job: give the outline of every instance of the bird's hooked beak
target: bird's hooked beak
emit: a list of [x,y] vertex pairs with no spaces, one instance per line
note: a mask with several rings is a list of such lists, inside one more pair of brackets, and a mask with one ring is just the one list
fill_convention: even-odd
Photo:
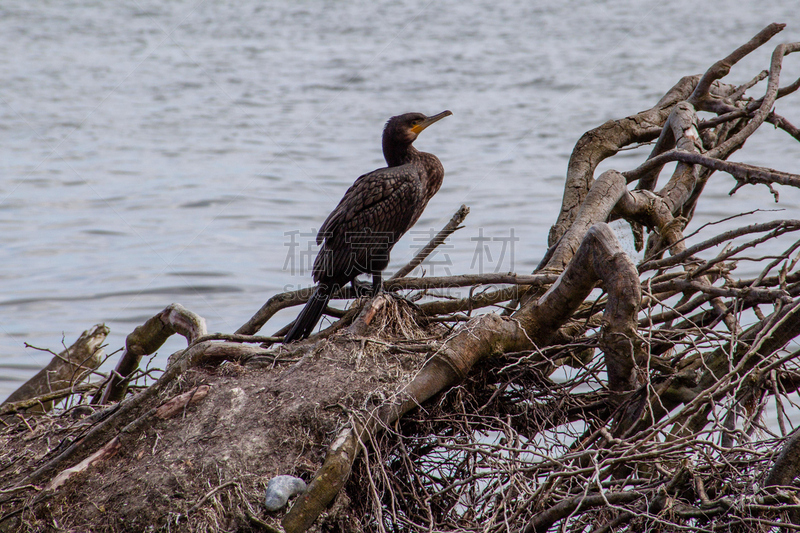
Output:
[[432,124],[448,116],[452,115],[452,111],[447,110],[438,114],[428,117],[410,129],[416,134],[418,134]]

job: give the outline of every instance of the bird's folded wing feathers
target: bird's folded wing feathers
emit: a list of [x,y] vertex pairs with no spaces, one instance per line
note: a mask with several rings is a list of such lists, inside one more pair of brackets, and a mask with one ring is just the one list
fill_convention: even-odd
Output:
[[330,214],[319,230],[316,241],[320,245],[326,238],[331,246],[345,237],[344,233],[361,232],[368,228],[377,233],[384,233],[399,229],[401,235],[408,229],[406,220],[411,221],[417,200],[422,193],[422,185],[415,168],[409,164],[399,167],[383,168],[361,176],[354,183],[347,191],[337,206]]

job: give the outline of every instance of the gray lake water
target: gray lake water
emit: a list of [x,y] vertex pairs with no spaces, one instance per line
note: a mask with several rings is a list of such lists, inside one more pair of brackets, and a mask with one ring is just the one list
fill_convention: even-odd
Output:
[[[130,330],[174,301],[205,317],[210,331],[234,332],[274,293],[310,284],[308,247],[315,231],[356,176],[384,165],[379,145],[383,125],[390,116],[408,111],[455,113],[422,134],[416,146],[439,155],[446,169],[445,183],[417,225],[394,249],[390,270],[405,263],[463,202],[472,208],[466,225],[427,269],[428,275],[493,271],[531,272],[545,251],[547,232],[559,210],[567,159],[580,134],[607,121],[649,108],[683,75],[700,73],[772,22],[787,22],[787,29],[736,67],[726,81],[742,83],[767,66],[774,43],[800,40],[796,1],[512,1],[366,2],[170,1],[91,2],[3,0],[0,4],[0,154],[0,399],[39,369],[51,357],[26,345],[59,350],[96,322],[111,327],[108,352],[120,348]],[[700,204],[693,226],[750,209],[776,207],[765,187],[750,187],[729,198],[732,178],[718,173]],[[800,145],[766,126],[735,159],[799,173]],[[800,193],[782,188],[780,212],[757,213],[750,221],[798,217]],[[778,102],[777,111],[800,124],[800,93]],[[646,149],[619,156],[603,168],[630,169],[648,153]],[[784,85],[800,75],[800,56],[785,59]],[[262,333],[269,334],[292,318],[297,310],[281,313]],[[153,363],[161,365],[183,339],[171,339]]]

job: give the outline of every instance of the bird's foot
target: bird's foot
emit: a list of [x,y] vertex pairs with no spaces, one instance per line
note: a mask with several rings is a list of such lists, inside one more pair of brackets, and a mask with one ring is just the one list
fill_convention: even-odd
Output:
[[384,291],[382,283],[377,285],[372,285],[371,289],[370,290],[370,294],[373,298],[379,295],[384,293]]
[[353,280],[351,283],[352,288],[358,297],[369,297],[374,296],[374,287],[368,282],[361,281],[357,280]]

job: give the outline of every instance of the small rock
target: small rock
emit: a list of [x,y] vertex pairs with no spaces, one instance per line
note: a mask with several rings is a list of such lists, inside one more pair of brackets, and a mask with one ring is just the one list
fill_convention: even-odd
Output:
[[266,490],[265,505],[268,511],[277,511],[284,507],[290,498],[307,490],[307,484],[300,478],[288,475],[280,475],[271,479]]

